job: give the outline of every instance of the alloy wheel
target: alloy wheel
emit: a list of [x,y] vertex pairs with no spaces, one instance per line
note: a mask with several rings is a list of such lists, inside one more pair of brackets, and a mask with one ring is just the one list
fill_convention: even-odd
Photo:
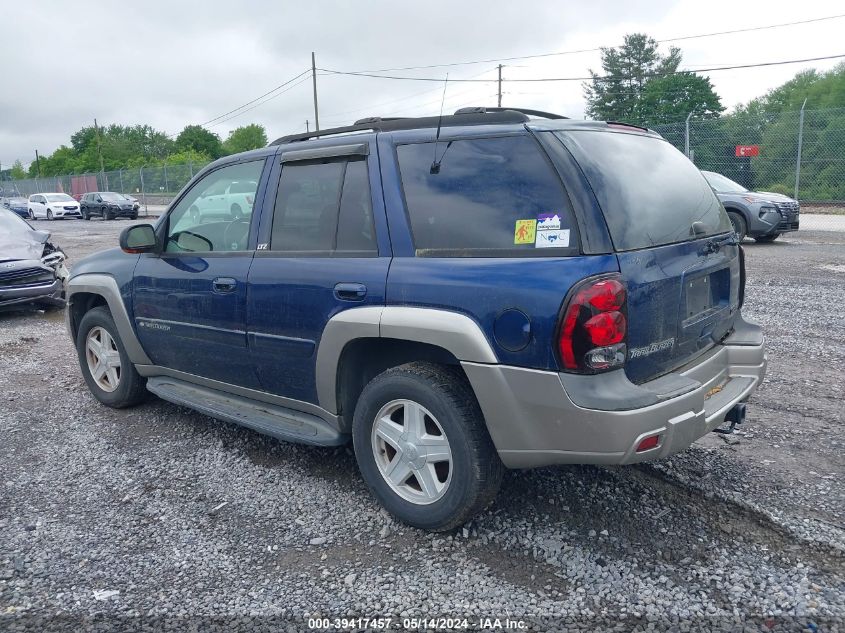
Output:
[[120,355],[113,337],[103,327],[97,326],[89,330],[86,340],[86,357],[88,369],[93,379],[99,388],[107,392],[114,392],[119,386],[121,374],[121,366]]
[[393,491],[405,500],[418,505],[430,504],[443,497],[448,489],[452,475],[452,454],[447,436],[439,422],[425,407],[411,400],[401,399],[389,402],[378,412],[372,427],[371,444],[378,470]]

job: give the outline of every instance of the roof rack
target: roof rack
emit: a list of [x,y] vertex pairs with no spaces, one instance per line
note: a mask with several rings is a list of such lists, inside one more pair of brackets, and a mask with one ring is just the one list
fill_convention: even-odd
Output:
[[457,126],[514,123],[523,123],[529,121],[529,115],[553,119],[566,119],[562,116],[530,109],[486,107],[460,108],[453,115],[409,118],[393,118],[371,117],[356,120],[353,125],[289,135],[281,137],[272,142],[271,146],[303,141],[326,136],[369,131],[390,131],[428,128]]

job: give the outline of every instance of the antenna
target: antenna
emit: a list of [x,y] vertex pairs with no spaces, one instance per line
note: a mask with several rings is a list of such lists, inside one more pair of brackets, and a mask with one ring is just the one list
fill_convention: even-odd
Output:
[[438,174],[440,171],[440,163],[437,158],[437,151],[442,120],[444,104],[445,104],[445,96],[448,83],[448,72],[446,75],[441,103],[441,107],[439,116],[435,140],[434,153],[434,159],[430,169],[430,174]]

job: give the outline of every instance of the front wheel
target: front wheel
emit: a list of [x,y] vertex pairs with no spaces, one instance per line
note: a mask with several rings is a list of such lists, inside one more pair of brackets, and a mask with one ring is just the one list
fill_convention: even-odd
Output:
[[53,216],[52,211],[48,209],[47,212],[46,217],[48,221],[52,221],[54,219]]
[[89,310],[81,320],[76,339],[78,357],[83,376],[90,391],[101,403],[114,408],[124,408],[140,403],[146,396],[146,381],[138,374],[130,360],[120,339],[114,320],[106,307],[101,306]]
[[30,221],[31,220],[35,220],[36,218],[33,210],[32,209],[28,209],[28,213]]
[[733,212],[728,212],[728,215],[739,242],[742,242],[745,238],[747,234],[747,224],[744,218],[739,213]]
[[353,439],[356,457],[362,476],[373,494],[388,511],[398,519],[415,527],[436,531],[446,531],[461,525],[485,508],[495,497],[502,479],[504,469],[487,431],[479,405],[463,374],[457,368],[419,362],[389,369],[372,380],[364,389],[355,408],[353,424]]

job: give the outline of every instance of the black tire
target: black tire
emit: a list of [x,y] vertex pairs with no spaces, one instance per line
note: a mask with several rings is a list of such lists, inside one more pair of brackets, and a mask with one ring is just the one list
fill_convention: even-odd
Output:
[[109,212],[108,211],[104,211],[103,216],[104,220],[114,220],[115,216]]
[[90,221],[90,217],[87,211],[82,211],[82,219],[87,220],[85,221]]
[[737,212],[729,211],[728,215],[731,221],[734,231],[737,235],[740,242],[744,240],[747,235],[747,224],[743,216]]
[[759,236],[753,239],[758,243],[771,243],[777,239],[780,235],[780,233],[770,234],[771,235]]
[[[496,497],[503,475],[504,469],[486,428],[483,416],[472,389],[458,368],[424,362],[416,362],[389,369],[372,380],[364,389],[356,404],[353,422],[353,439],[356,457],[362,475],[375,498],[397,519],[418,528],[434,531],[446,531],[458,527],[484,509]],[[405,398],[421,405],[434,416],[445,434],[451,451],[451,472],[448,487],[440,498],[424,505],[405,500],[387,484],[376,462],[372,437],[372,431],[376,416],[387,403]]]
[[[90,309],[83,317],[80,323],[76,339],[76,346],[81,370],[87,386],[96,399],[108,406],[114,408],[123,408],[137,405],[147,397],[146,380],[138,374],[130,360],[120,338],[114,321],[108,309],[103,306]],[[96,327],[101,327],[111,336],[115,343],[120,357],[121,371],[117,388],[110,392],[103,389],[96,383],[88,367],[86,356],[86,345],[89,332]]]
[[53,216],[52,212],[49,208],[47,211],[46,218],[49,221],[53,221]]
[[230,209],[231,218],[238,220],[243,217],[243,213],[241,208],[239,204],[233,203]]
[[29,219],[34,221],[35,219],[36,221],[35,215],[32,209],[28,209]]
[[137,220],[138,218],[138,214],[136,213],[134,213],[129,216],[131,220]]

